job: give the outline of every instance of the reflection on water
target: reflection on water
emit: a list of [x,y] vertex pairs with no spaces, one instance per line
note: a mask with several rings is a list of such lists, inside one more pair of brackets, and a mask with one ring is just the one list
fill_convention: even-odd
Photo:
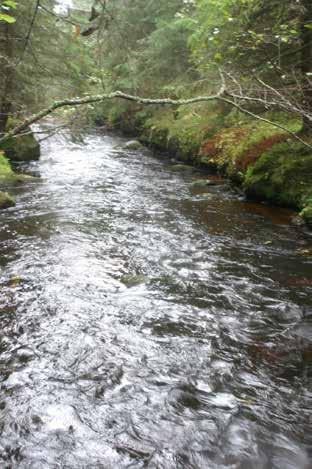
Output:
[[121,138],[90,136],[84,146],[58,138],[46,142],[41,161],[32,164],[29,170],[41,175],[40,181],[16,189],[18,205],[0,213],[0,308],[1,322],[0,347],[1,386],[0,397],[0,467],[26,468],[190,468],[303,469],[311,467],[312,263],[310,237],[289,226],[290,212],[244,202],[220,181],[201,193],[189,190],[193,175],[172,172],[169,162],[152,157],[147,150],[134,152],[120,150]]

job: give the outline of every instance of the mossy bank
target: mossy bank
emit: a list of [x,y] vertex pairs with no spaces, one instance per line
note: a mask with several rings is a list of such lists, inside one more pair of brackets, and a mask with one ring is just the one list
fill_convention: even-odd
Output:
[[[6,190],[15,185],[26,181],[30,179],[34,179],[33,177],[16,173],[12,168],[10,162],[17,162],[36,160],[40,158],[40,145],[33,134],[29,129],[26,134],[16,137],[11,138],[0,145],[0,209],[5,209],[15,205],[15,200]],[[18,123],[10,118],[6,130],[8,131]]]
[[12,196],[6,192],[5,188],[6,188],[10,185],[15,184],[17,176],[12,169],[7,159],[4,155],[4,151],[0,151],[0,209],[4,209],[14,205],[15,202]]
[[6,189],[12,186],[24,182],[25,180],[34,179],[30,176],[16,173],[12,168],[10,163],[4,152],[0,149],[0,190]]
[[[141,142],[167,152],[183,161],[214,172],[222,173],[244,189],[247,197],[270,202],[272,204],[293,208],[297,210],[308,225],[312,228],[312,150],[292,138],[287,131],[261,121],[253,120],[235,110],[214,105],[201,104],[191,107],[184,107],[173,109],[168,107],[148,108],[123,103],[106,109],[98,108],[94,111],[93,118],[96,122],[105,122],[120,129],[127,134],[139,136]],[[264,116],[270,120],[281,124],[284,128],[294,132],[300,132],[302,124],[298,118],[284,113],[269,113]]]
[[[27,129],[25,134],[10,138],[6,141],[0,145],[0,150],[4,151],[6,156],[9,160],[18,162],[25,161],[38,160],[40,157],[40,145],[36,139],[33,133],[30,129]],[[16,126],[19,122],[10,118],[5,131],[9,131]]]

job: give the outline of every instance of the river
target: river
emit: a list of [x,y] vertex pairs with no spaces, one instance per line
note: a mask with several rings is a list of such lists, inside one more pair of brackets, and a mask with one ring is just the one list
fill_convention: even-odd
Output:
[[308,469],[312,463],[312,386],[312,238],[289,224],[289,211],[246,202],[221,182],[202,194],[189,189],[195,174],[174,172],[169,158],[153,155],[149,150],[131,151],[120,148],[125,139],[115,136],[93,134],[80,144],[56,136],[44,142],[41,159],[26,168],[42,178],[15,188],[17,206],[0,213],[0,310],[1,318],[0,351],[1,382],[0,397],[0,468],[44,469],[183,468],[222,469]]

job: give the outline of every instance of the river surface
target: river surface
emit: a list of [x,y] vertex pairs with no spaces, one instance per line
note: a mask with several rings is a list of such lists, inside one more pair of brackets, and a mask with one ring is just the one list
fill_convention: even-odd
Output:
[[312,342],[312,239],[291,225],[288,211],[245,202],[222,182],[205,193],[196,193],[189,188],[195,174],[174,172],[169,158],[157,157],[147,150],[131,151],[118,148],[126,140],[112,135],[90,135],[82,145],[55,136],[43,144],[42,159],[26,168],[42,178],[15,188],[17,206],[0,213],[0,468],[44,469],[113,469],[118,468],[201,469],[307,469],[312,467]]

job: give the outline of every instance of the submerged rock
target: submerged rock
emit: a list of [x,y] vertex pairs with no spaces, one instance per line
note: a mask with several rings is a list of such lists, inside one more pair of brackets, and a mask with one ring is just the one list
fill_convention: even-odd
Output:
[[24,362],[26,362],[34,358],[35,355],[33,351],[29,348],[25,348],[27,347],[19,349],[16,353],[16,355],[19,361]]
[[136,140],[129,140],[123,147],[124,149],[131,150],[138,150],[144,148],[140,141]]
[[193,172],[194,170],[194,168],[192,166],[184,164],[177,164],[172,166],[169,168],[173,171],[180,172]]
[[293,217],[292,217],[290,221],[292,225],[297,226],[303,226],[305,223],[302,217],[298,215]]
[[9,287],[11,288],[15,288],[20,285],[22,281],[21,277],[17,276],[15,276],[11,278],[9,282]]
[[9,194],[6,192],[0,192],[0,209],[4,209],[15,206],[15,201],[13,197]]
[[197,179],[199,180],[194,180],[191,184],[191,188],[198,189],[202,189],[212,186],[218,185],[218,181],[207,179]]
[[147,279],[144,275],[133,275],[129,274],[131,275],[125,275],[120,279],[122,283],[126,285],[128,287],[130,287],[145,283]]

